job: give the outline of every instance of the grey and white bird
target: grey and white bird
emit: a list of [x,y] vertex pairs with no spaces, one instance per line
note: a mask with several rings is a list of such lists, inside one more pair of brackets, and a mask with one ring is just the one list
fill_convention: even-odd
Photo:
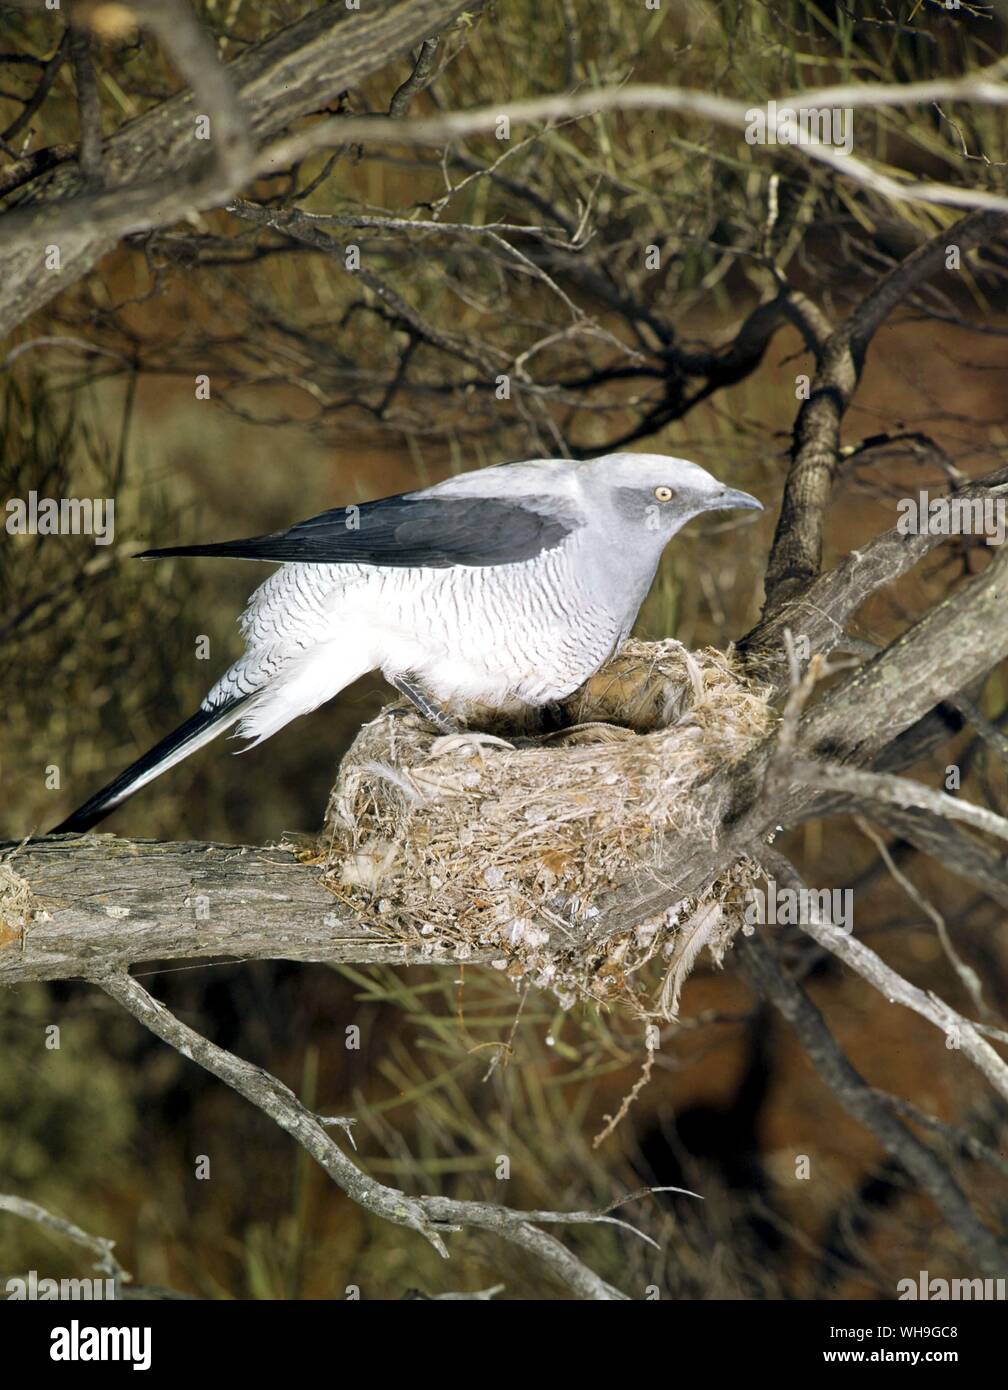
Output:
[[283,563],[252,595],[240,624],[246,650],[210,690],[199,711],[63,821],[52,833],[86,830],[151,781],[235,724],[238,735],[259,743],[297,717],[318,708],[366,672],[378,671],[443,732],[476,708],[513,713],[558,702],[575,690],[617,652],[629,634],[667,543],[692,518],[709,511],[762,507],[753,496],[729,488],[690,460],[659,455],[614,453],[583,463],[546,458],[467,472],[418,491],[331,510],[275,534],[228,542],[147,551],[144,556],[220,556]]

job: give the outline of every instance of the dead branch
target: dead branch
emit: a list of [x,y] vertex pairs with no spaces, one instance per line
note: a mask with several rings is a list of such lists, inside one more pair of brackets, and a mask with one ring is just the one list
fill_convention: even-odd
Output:
[[[1003,1098],[1008,1100],[1008,1066],[981,1034],[978,1027],[958,1013],[936,996],[925,992],[904,979],[874,952],[855,937],[825,920],[814,906],[807,921],[801,924],[802,930],[859,974],[890,1001],[899,1003],[917,1013],[937,1028],[959,1048]],[[769,849],[761,848],[759,858],[780,883],[800,889],[805,886],[794,868],[784,857]]]
[[[753,108],[745,103],[699,90],[642,84],[630,85],[532,98],[469,111],[445,113],[411,122],[400,129],[366,117],[340,117],[319,123],[305,131],[279,140],[261,154],[263,172],[286,167],[317,150],[349,142],[398,143],[413,145],[441,145],[467,135],[492,132],[503,115],[514,123],[553,122],[610,111],[654,110],[682,114],[744,132]],[[1008,85],[1001,81],[1005,70],[1004,60],[958,78],[903,84],[862,84],[792,93],[775,100],[777,108],[838,106],[853,109],[880,109],[954,99],[992,105],[1008,105]],[[834,172],[892,200],[930,202],[958,208],[1008,213],[1008,198],[979,189],[908,178],[897,179],[849,153],[843,154],[812,137],[792,145],[795,154],[826,165]],[[768,102],[767,127],[776,137],[779,123]]]
[[321,1123],[282,1082],[267,1072],[222,1049],[179,1020],[133,978],[119,971],[100,977],[97,982],[131,1014],[172,1047],[231,1086],[297,1140],[351,1199],[382,1218],[421,1233],[445,1259],[449,1254],[442,1236],[467,1226],[492,1232],[536,1256],[579,1297],[598,1300],[621,1299],[627,1297],[595,1274],[554,1237],[539,1228],[544,1224],[583,1224],[615,1221],[608,1212],[521,1212],[487,1202],[457,1200],[438,1196],[412,1196],[367,1176],[337,1147]]
[[881,802],[904,809],[925,809],[949,820],[960,821],[1003,839],[1008,839],[1008,820],[987,809],[907,779],[888,774],[868,772],[822,760],[811,761],[799,759],[789,765],[789,776],[803,785],[836,791],[855,798],[860,805]]
[[[810,655],[827,654],[847,641],[846,626],[861,605],[879,589],[901,577],[944,540],[941,535],[901,533],[895,527],[874,538],[867,546],[855,551],[805,589],[784,597],[740,643],[751,669],[773,682],[777,697],[787,689],[787,664],[784,657],[784,632],[807,639]],[[935,494],[966,499],[1008,496],[1008,469],[1001,469],[958,490]]]
[[[109,136],[103,151],[104,193],[82,193],[76,170],[60,170],[22,206],[0,216],[0,329],[4,334],[82,275],[130,231],[169,225],[196,208],[218,206],[236,194],[254,173],[243,127],[258,142],[276,135],[450,23],[463,10],[478,11],[483,0],[380,0],[363,13],[328,4],[244,51],[227,66],[220,65],[211,44],[181,1],[167,9],[153,3],[130,6],[154,27],[194,90],[177,94]],[[211,166],[203,167],[208,144],[194,139],[196,115],[212,115]],[[44,249],[52,243],[61,247],[60,274],[39,274]],[[146,175],[151,167],[161,171],[153,182]]]
[[1008,214],[986,211],[969,214],[952,228],[942,230],[881,278],[839,329],[833,331],[821,349],[809,396],[800,407],[794,428],[791,465],[765,579],[766,596],[761,624],[745,639],[748,647],[760,643],[760,627],[771,622],[783,605],[803,591],[820,572],[824,516],[840,454],[840,424],[861,378],[868,346],[878,328],[895,306],[944,266],[947,246],[954,242],[963,252],[1006,233]]
[[740,969],[759,993],[772,1003],[795,1031],[806,1053],[838,1101],[854,1118],[874,1134],[890,1154],[931,1197],[964,1248],[990,1276],[1004,1267],[1008,1249],[977,1217],[959,1186],[934,1154],[880,1100],[836,1044],[821,1014],[807,994],[784,973],[768,940],[755,938],[741,941],[738,950]]
[[93,1235],[67,1220],[54,1214],[39,1204],[10,1194],[0,1193],[0,1211],[4,1211],[29,1221],[88,1250],[97,1257],[95,1266],[115,1281],[117,1297],[122,1284],[129,1281],[130,1276],[113,1254],[115,1242],[108,1238]]
[[[0,983],[84,976],[146,960],[285,958],[299,960],[410,963],[416,957],[399,942],[382,938],[359,924],[289,851],[222,845],[131,841],[100,835],[30,841],[22,848],[10,846],[0,874]],[[14,922],[9,874],[28,884],[32,898],[21,926]]]

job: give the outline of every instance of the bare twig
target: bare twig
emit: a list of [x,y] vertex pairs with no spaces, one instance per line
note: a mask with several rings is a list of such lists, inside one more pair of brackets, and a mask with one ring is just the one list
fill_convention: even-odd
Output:
[[899,868],[881,836],[861,816],[854,816],[855,823],[864,835],[874,844],[889,874],[934,925],[943,952],[969,994],[974,1006],[982,1015],[987,1016],[990,1012],[983,998],[981,982],[977,974],[959,955],[951,939],[945,919],[933,904]]
[[44,65],[35,89],[19,114],[0,134],[0,140],[6,142],[11,140],[27,126],[46,98],[53,85],[66,58],[70,44],[70,29],[65,29],[57,48]]
[[37,1203],[8,1194],[0,1193],[0,1211],[5,1211],[30,1221],[87,1249],[98,1257],[95,1266],[115,1281],[116,1293],[118,1298],[120,1284],[130,1281],[131,1276],[120,1264],[113,1253],[115,1242],[110,1239],[92,1235],[68,1220],[55,1215]]
[[[934,995],[926,993],[904,979],[874,952],[853,936],[823,919],[813,903],[807,920],[801,923],[802,930],[863,977],[890,1001],[911,1009],[939,1029],[978,1069],[1002,1097],[1008,1101],[1008,1065],[981,1035],[976,1026]],[[760,847],[757,857],[781,884],[800,889],[805,887],[797,872],[787,859],[767,847]]]
[[793,1027],[806,1053],[843,1108],[876,1136],[885,1148],[930,1196],[962,1244],[986,1275],[994,1275],[1004,1268],[1008,1250],[977,1217],[957,1183],[938,1159],[879,1099],[836,1044],[819,1010],[802,990],[783,973],[767,940],[755,938],[741,941],[738,950],[742,971]]
[[424,40],[421,45],[411,74],[396,90],[391,99],[388,112],[389,117],[400,118],[405,115],[414,96],[424,91],[434,79],[435,75],[436,54],[440,43],[440,34]]
[[[444,113],[391,129],[370,118],[336,118],[280,140],[263,152],[261,169],[264,173],[294,164],[315,150],[352,141],[433,145],[494,130],[503,115],[513,123],[553,121],[608,111],[657,110],[683,114],[745,132],[754,107],[698,89],[628,84],[624,86],[550,95],[463,112]],[[775,111],[796,107],[870,109],[927,104],[939,100],[958,100],[995,105],[1008,104],[1008,85],[1002,81],[1005,64],[1000,62],[962,77],[917,83],[848,85],[789,94],[766,105],[767,138],[776,143],[778,121]],[[898,180],[851,155],[810,136],[790,146],[798,154],[826,164],[835,172],[896,201],[921,201],[1008,213],[1008,198],[978,189],[913,179]]]
[[442,1234],[468,1226],[491,1231],[537,1256],[580,1297],[595,1299],[622,1299],[624,1295],[600,1278],[552,1236],[538,1228],[543,1224],[625,1224],[605,1212],[519,1212],[491,1203],[458,1200],[437,1196],[413,1197],[370,1178],[346,1157],[326,1132],[318,1116],[309,1111],[285,1085],[269,1073],[224,1050],[179,1020],[130,976],[116,971],[97,980],[104,990],[161,1039],[232,1087],[296,1139],[351,1199],[378,1216],[421,1233],[443,1257],[449,1258]]
[[102,141],[101,110],[90,35],[86,30],[72,27],[70,45],[71,56],[78,101],[80,133],[78,153],[78,163],[86,179],[97,182],[101,175]]
[[925,809],[950,820],[962,822],[1008,841],[1008,820],[987,809],[902,777],[852,768],[836,763],[798,758],[789,764],[789,776],[798,783],[828,791],[848,793],[861,803],[879,801],[905,809]]

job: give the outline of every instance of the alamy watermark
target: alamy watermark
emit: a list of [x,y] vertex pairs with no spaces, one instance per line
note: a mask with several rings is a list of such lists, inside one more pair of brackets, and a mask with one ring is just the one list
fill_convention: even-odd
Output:
[[745,138],[750,145],[828,145],[841,155],[851,155],[853,148],[853,108],[779,107],[776,101],[770,100],[765,107],[749,108],[745,114],[746,125]]
[[55,1326],[51,1332],[50,1359],[54,1361],[70,1361],[131,1362],[134,1370],[148,1370],[152,1360],[150,1327],[83,1326],[75,1319],[66,1326]]
[[40,1277],[37,1271],[33,1269],[23,1276],[14,1276],[6,1280],[5,1289],[7,1299],[13,1301],[47,1301],[51,1300],[114,1301],[116,1297],[115,1278],[62,1278]]
[[779,887],[774,879],[768,878],[766,891],[753,887],[747,890],[745,896],[744,921],[747,927],[770,925],[805,925],[820,922],[837,927],[847,932],[853,931],[853,889],[824,889]]
[[942,496],[932,497],[923,489],[916,497],[901,498],[897,504],[899,516],[896,526],[898,533],[906,535],[970,535],[983,536],[987,545],[1001,545],[1008,532],[1008,500],[1004,496],[972,498]]
[[898,1301],[1005,1301],[1008,1296],[1008,1280],[1004,1277],[993,1278],[953,1279],[931,1278],[926,1270],[918,1271],[917,1278],[904,1278],[897,1282]]
[[111,498],[40,498],[33,489],[26,498],[12,498],[6,504],[5,530],[10,534],[37,535],[74,535],[81,534],[93,536],[95,545],[110,545],[114,538],[115,501]]

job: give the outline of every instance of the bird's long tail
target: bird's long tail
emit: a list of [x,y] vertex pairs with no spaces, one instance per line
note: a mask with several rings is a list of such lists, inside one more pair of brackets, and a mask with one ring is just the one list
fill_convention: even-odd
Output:
[[209,710],[201,709],[127,768],[111,782],[95,794],[49,833],[83,832],[101,820],[141,788],[212,740],[238,720],[247,697],[242,696]]

